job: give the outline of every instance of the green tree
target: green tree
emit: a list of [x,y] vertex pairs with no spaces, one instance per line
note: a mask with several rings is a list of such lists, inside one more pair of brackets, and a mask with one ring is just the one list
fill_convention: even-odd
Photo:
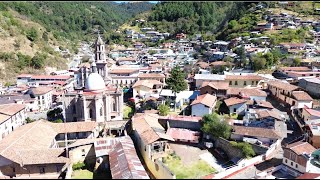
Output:
[[258,71],[266,68],[266,63],[267,65],[266,59],[264,57],[260,57],[257,55],[255,56],[253,56],[252,59],[253,66],[253,70]]
[[176,66],[171,70],[170,75],[170,76],[166,82],[169,89],[171,89],[173,92],[178,93],[186,89],[187,89],[188,84],[187,83],[185,80],[185,76],[186,76],[184,72],[179,68],[181,67]]
[[[186,76],[184,72],[179,68],[181,67],[176,66],[171,70],[170,75],[170,77],[168,78],[166,82],[169,89],[171,89],[174,93],[176,99],[176,93],[178,93],[186,89],[187,89],[188,85],[186,81],[185,80],[185,76]],[[176,109],[176,104],[174,103],[175,104],[174,108]]]
[[159,108],[159,113],[161,116],[165,116],[168,115],[169,111],[170,111],[170,107],[164,104],[159,105],[159,106],[158,110]]
[[203,124],[202,130],[207,133],[212,135],[212,136],[216,138],[221,137],[227,139],[230,137],[231,133],[231,126],[223,119],[218,114],[214,113],[210,114],[208,114],[202,117],[203,121],[204,125]]
[[243,155],[247,158],[251,158],[251,157],[255,156],[255,153],[252,147],[252,145],[246,142],[238,142],[232,141],[230,142],[232,146],[242,150]]
[[239,65],[240,67],[244,67],[243,66],[246,60],[246,56],[244,46],[240,46],[242,47],[237,48],[236,53],[239,57],[240,60]]
[[26,35],[27,38],[31,41],[32,41],[32,42],[37,40],[38,38],[38,34],[37,30],[33,27],[31,29],[27,30]]
[[294,66],[300,66],[301,62],[301,59],[299,58],[294,58],[292,64]]
[[45,63],[46,57],[47,59],[47,54],[42,53],[38,53],[38,51],[33,58],[31,60],[31,64],[34,68],[39,69],[43,68]]
[[59,119],[63,119],[63,113],[62,115],[63,110],[60,108],[56,108],[47,112],[47,116],[48,120],[50,120],[54,121]]

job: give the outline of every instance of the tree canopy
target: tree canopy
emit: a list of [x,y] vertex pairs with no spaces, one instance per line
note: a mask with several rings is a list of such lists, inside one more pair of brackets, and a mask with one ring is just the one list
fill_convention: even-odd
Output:
[[186,81],[185,80],[185,73],[179,68],[181,67],[175,66],[171,71],[170,73],[170,77],[168,78],[166,82],[169,89],[171,89],[173,92],[178,93],[182,91],[187,89],[188,85]]
[[165,116],[168,115],[169,111],[170,111],[170,107],[164,104],[160,104],[162,105],[159,105],[159,113],[161,116]]
[[231,127],[222,117],[215,113],[211,113],[213,114],[208,114],[202,117],[203,121],[204,125],[203,124],[202,130],[207,133],[212,135],[212,136],[216,138],[221,137],[227,139],[230,137],[231,133]]

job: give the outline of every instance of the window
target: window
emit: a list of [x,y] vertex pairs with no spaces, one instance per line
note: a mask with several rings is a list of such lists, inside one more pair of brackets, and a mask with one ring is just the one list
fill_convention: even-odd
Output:
[[86,156],[85,155],[85,149],[82,149],[82,157]]
[[298,164],[296,164],[296,168],[298,168]]
[[235,113],[236,112],[236,108],[234,108],[233,112]]
[[286,164],[288,162],[286,158],[285,161]]
[[245,80],[244,82],[244,86],[248,85],[247,84]]
[[91,108],[89,111],[89,118],[92,118],[93,117],[93,113]]
[[102,108],[100,108],[100,116],[102,116],[103,115]]
[[39,167],[40,174],[45,174],[45,167]]
[[291,166],[293,166],[293,162],[291,162]]
[[235,85],[238,85],[238,83],[239,82],[235,81]]
[[56,171],[59,172],[60,172],[63,166],[59,165],[56,166]]
[[230,80],[229,85],[232,85],[232,81],[231,82]]
[[254,81],[253,80],[251,84],[254,85]]
[[258,85],[258,81],[256,81],[256,85]]

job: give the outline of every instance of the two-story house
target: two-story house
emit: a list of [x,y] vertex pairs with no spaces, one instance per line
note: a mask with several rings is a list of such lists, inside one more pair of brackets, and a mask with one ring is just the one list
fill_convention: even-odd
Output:
[[138,96],[140,97],[144,97],[155,96],[159,97],[160,92],[163,87],[164,84],[161,82],[157,80],[139,80],[132,86],[133,88],[133,96],[134,98]]
[[1,137],[0,135],[0,140],[2,139],[17,128],[21,126],[25,123],[25,105],[21,104],[17,104],[11,103],[13,104],[6,104],[0,105],[0,131]]
[[312,108],[313,100],[307,93],[303,91],[299,91],[300,88],[298,86],[292,85],[288,83],[280,81],[269,81],[268,84],[268,89],[271,93],[274,96],[281,101],[287,105],[291,106],[292,109],[302,108],[305,106]]
[[145,163],[148,168],[156,178],[172,178],[173,174],[167,169],[167,167],[162,164],[159,159],[168,155],[171,151],[170,147],[168,142],[175,140],[171,136],[166,134],[165,129],[159,124],[158,119],[159,116],[156,114],[150,114],[146,113],[144,114],[136,114],[132,119],[132,128],[134,136],[134,139],[137,144],[139,150]]
[[298,142],[293,143],[283,147],[284,152],[283,163],[286,167],[289,173],[295,176],[297,176],[303,173],[307,172],[311,173],[315,173],[320,171],[320,169],[316,164],[315,160],[319,162],[319,159],[316,159],[311,156],[316,150],[312,145],[307,142],[298,141]]
[[30,88],[28,92],[32,98],[36,98],[38,101],[39,109],[42,110],[47,110],[51,108],[53,102],[52,98],[53,94],[53,88],[49,87],[36,87],[34,88]]

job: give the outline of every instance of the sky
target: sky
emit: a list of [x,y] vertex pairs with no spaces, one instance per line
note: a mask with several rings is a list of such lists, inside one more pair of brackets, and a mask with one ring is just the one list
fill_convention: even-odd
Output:
[[[133,2],[131,1],[113,1],[117,3],[128,2]],[[160,1],[147,1],[151,3],[156,3]]]

